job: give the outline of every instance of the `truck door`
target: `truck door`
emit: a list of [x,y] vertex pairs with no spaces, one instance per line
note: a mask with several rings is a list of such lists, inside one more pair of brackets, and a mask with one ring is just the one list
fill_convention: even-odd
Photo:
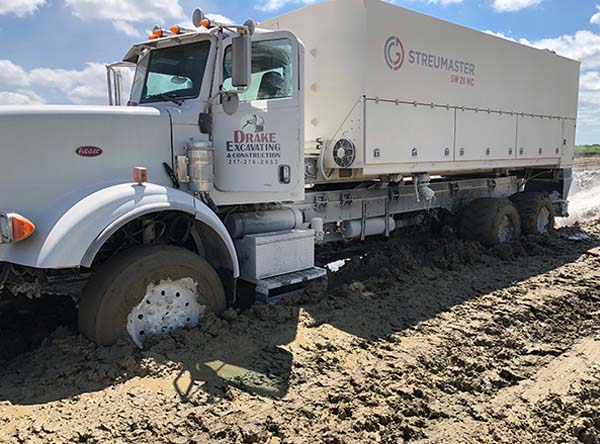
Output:
[[[265,36],[255,35],[252,44],[252,75],[250,87],[243,94],[239,94],[239,105],[233,112],[220,100],[214,109],[213,138],[215,149],[215,186],[219,191],[234,192],[286,192],[294,189],[303,178],[303,143],[301,139],[303,120],[299,87],[299,50],[297,40],[287,32],[276,32]],[[231,90],[231,45],[224,49],[223,62],[223,91]]]

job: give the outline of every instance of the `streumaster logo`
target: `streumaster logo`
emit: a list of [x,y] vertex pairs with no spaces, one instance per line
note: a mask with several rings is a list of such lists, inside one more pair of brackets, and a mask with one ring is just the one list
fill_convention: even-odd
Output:
[[406,48],[398,36],[391,36],[385,41],[384,48],[384,55],[387,66],[394,71],[399,71],[405,63],[405,58],[408,64],[424,68],[444,71],[450,73],[450,83],[472,86],[475,86],[476,65],[464,60],[414,49]]
[[404,62],[404,47],[400,39],[396,36],[392,36],[387,39],[384,49],[384,54],[385,60],[389,68],[397,72],[402,66]]
[[228,163],[234,165],[277,165],[281,156],[281,144],[279,143],[277,133],[265,131],[265,122],[263,118],[254,114],[251,118],[247,119],[242,128],[233,131],[233,140],[226,141],[226,146]]

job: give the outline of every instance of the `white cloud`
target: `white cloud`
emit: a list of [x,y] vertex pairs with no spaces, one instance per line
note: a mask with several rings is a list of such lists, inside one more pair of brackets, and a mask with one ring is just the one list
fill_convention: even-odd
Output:
[[44,99],[34,92],[29,90],[19,90],[15,91],[0,91],[0,106],[5,105],[30,105],[41,104],[46,103]]
[[22,17],[33,14],[42,6],[46,4],[46,0],[0,0],[0,15],[4,15],[13,14]]
[[580,132],[584,131],[590,137],[597,138],[594,140],[588,140],[588,142],[598,142],[597,136],[599,132],[600,128],[599,124],[600,120],[600,73],[595,71],[591,71],[582,74],[580,82],[580,103],[578,115],[578,121]]
[[580,103],[578,113],[578,139],[584,143],[597,143],[600,139],[600,127],[598,123],[600,120],[600,91],[589,92],[583,91],[580,94]]
[[498,12],[511,12],[518,11],[525,8],[541,4],[543,0],[493,0],[492,7]]
[[267,12],[276,11],[283,8],[288,4],[294,2],[294,0],[266,0],[261,2],[256,6],[259,10]]
[[0,85],[23,86],[28,86],[28,76],[25,70],[21,67],[15,64],[8,60],[0,60]]
[[104,65],[95,63],[91,63],[81,70],[67,70],[61,69],[39,68],[34,69],[29,72],[29,79],[30,85],[64,95],[70,102],[81,104],[102,104],[106,103],[106,69]]
[[517,39],[502,33],[486,30],[486,33],[527,45],[540,49],[548,49],[555,52],[560,55],[582,62],[582,69],[585,70],[600,68],[600,34],[585,30],[578,31],[574,34],[568,34],[553,38],[548,38],[532,41],[522,38]]
[[549,38],[531,42],[532,46],[544,49],[549,49],[554,51],[563,56],[582,61],[582,68],[587,69],[600,68],[600,35],[586,30],[581,30],[572,35],[565,35],[554,38]]
[[[137,25],[143,25],[147,28],[157,24],[169,27],[171,25],[183,23],[188,24],[189,20],[178,0],[65,0],[66,5],[72,10],[73,14],[83,20],[97,20],[110,21],[115,29],[132,38],[141,38],[145,35]],[[231,24],[232,20],[220,14],[206,14],[209,19],[222,23]],[[275,0],[284,2],[291,0]]]
[[67,6],[71,8],[76,15],[84,20],[89,19],[101,19],[115,21],[121,20],[130,22],[153,21],[162,22],[167,18],[183,18],[184,12],[178,0],[65,0]]
[[452,4],[456,4],[461,3],[464,1],[462,0],[426,0],[429,2],[427,3],[440,4],[444,6]]
[[582,91],[600,91],[600,72],[594,71],[590,71],[582,74],[580,81],[580,87]]
[[233,20],[223,15],[219,14],[215,14],[207,13],[206,16],[209,20],[224,24],[233,24],[234,22]]
[[[295,5],[302,6],[310,4],[315,3],[322,0],[262,0],[257,4],[256,8],[264,12],[274,12],[280,10],[289,5]],[[465,0],[417,0],[420,1],[425,2],[433,4],[439,4],[444,6],[461,3]]]
[[[600,12],[596,13],[590,18],[590,23],[593,24],[600,24]],[[600,5],[596,5],[596,9],[600,11]]]
[[144,36],[142,32],[136,28],[129,22],[120,20],[117,20],[112,22],[113,27],[118,31],[123,33],[129,37],[136,38],[140,38]]
[[256,7],[259,10],[266,12],[272,12],[277,11],[283,8],[288,5],[305,5],[309,4],[314,3],[319,0],[261,0]]
[[512,37],[501,32],[497,32],[490,30],[484,30],[483,32],[497,37],[527,45],[532,46],[534,46],[526,39],[522,38],[518,40]]
[[[0,86],[3,90],[0,96],[0,104],[31,103],[44,103],[45,101],[37,92],[44,91],[42,95],[56,97],[55,102],[82,104],[107,104],[106,68],[103,64],[95,63],[90,63],[80,70],[71,70],[48,68],[36,68],[29,71],[7,60],[0,60]],[[133,71],[124,70],[123,88],[125,97],[133,76]]]
[[101,20],[110,21],[116,29],[131,37],[139,37],[141,33],[132,25],[141,23],[164,24],[166,20],[184,20],[184,11],[178,0],[65,0],[66,4],[76,16],[83,20]]

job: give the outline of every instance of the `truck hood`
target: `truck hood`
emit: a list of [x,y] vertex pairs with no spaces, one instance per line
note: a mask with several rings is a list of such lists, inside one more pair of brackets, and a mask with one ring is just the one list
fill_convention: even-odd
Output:
[[151,107],[65,106],[0,106],[0,211],[15,211],[34,221],[43,219],[43,215],[61,208],[67,208],[75,202],[107,185],[132,181],[132,169],[136,166],[148,167],[151,182],[167,186],[170,181],[164,171],[163,162],[172,163],[170,120],[166,111]]
[[100,106],[78,105],[11,105],[7,106],[0,106],[0,117],[14,115],[26,116],[35,115],[112,115],[116,114],[123,115],[155,115],[160,114],[160,110],[154,107],[140,106]]

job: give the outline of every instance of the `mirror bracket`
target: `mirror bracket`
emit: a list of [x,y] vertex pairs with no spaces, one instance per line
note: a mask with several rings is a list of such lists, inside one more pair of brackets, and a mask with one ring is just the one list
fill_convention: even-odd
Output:
[[239,104],[240,99],[238,93],[235,92],[233,93],[229,91],[221,91],[222,102],[222,106],[224,111],[227,115],[233,115],[238,110]]

